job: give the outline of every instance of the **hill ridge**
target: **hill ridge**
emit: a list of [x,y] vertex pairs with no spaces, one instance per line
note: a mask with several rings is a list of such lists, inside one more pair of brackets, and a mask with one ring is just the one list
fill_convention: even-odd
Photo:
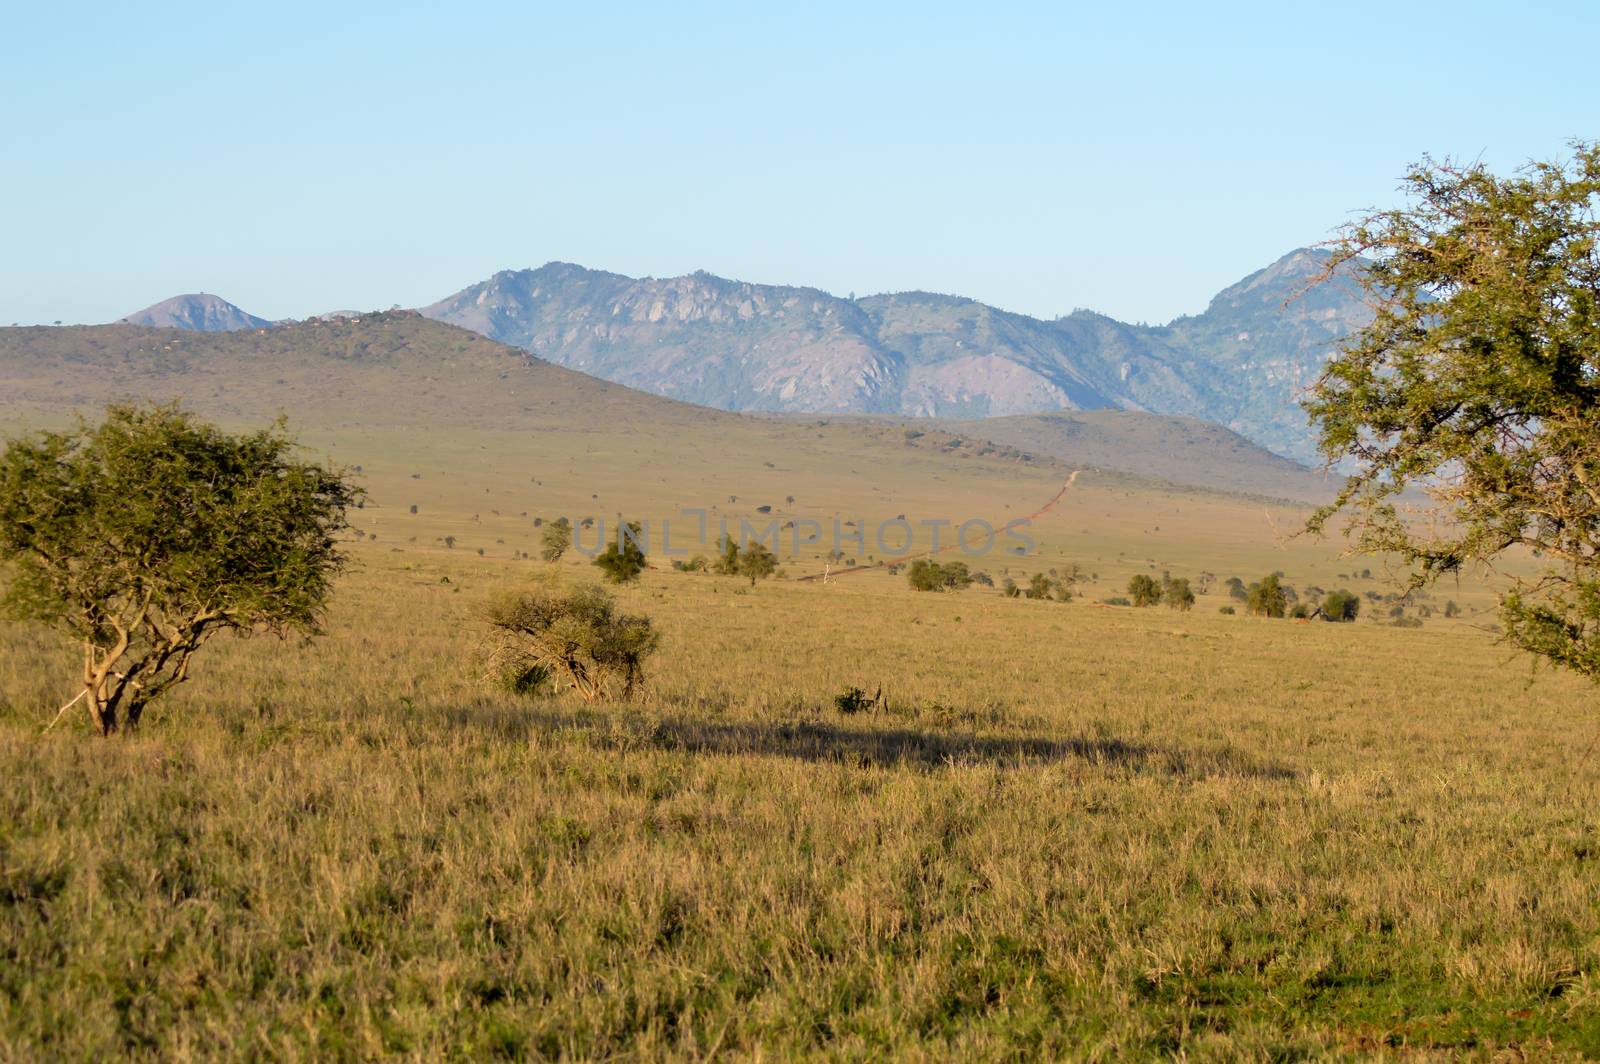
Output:
[[724,410],[811,413],[873,413],[962,418],[1009,416],[1061,410],[1126,409],[1196,417],[1221,424],[1278,453],[1309,463],[1316,455],[1295,392],[1316,375],[1336,338],[1364,321],[1365,308],[1351,292],[1331,285],[1294,299],[1329,260],[1324,251],[1301,247],[1221,290],[1201,313],[1158,325],[1134,325],[1082,308],[1048,321],[960,295],[916,289],[845,299],[815,287],[758,284],[700,271],[668,278],[634,277],[556,261],[532,270],[502,271],[419,310],[428,317],[458,325],[549,360],[642,390]]

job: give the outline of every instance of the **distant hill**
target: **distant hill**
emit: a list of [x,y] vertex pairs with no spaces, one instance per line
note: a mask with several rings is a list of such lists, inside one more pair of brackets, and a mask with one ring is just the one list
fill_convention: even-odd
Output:
[[[1199,485],[1218,490],[1313,502],[1328,501],[1340,482],[1260,447],[1225,427],[1196,419],[1118,410],[1094,410],[935,423],[941,430],[977,437],[1083,467],[1122,471],[1173,483]],[[916,432],[930,423],[906,421],[902,424]]]
[[592,416],[598,419],[637,417],[706,425],[738,420],[735,415],[696,408],[632,390],[559,367],[466,331],[432,322],[409,310],[278,325],[265,331],[194,332],[130,325],[0,328],[0,394],[21,407],[89,410],[116,399],[181,399],[217,417],[254,419],[288,411],[297,422],[331,426],[458,427],[514,427],[558,412],[565,418]]
[[119,320],[119,323],[206,332],[226,332],[270,327],[275,323],[250,314],[233,304],[215,295],[197,293],[181,295],[162,301]]
[[1321,483],[1309,472],[1214,425],[1145,413],[1109,411],[944,421],[868,418],[747,417],[652,395],[558,366],[467,331],[402,311],[289,323],[259,332],[202,333],[130,325],[0,328],[0,414],[92,413],[116,399],[181,399],[213,417],[258,421],[287,411],[297,425],[342,433],[362,429],[564,435],[588,448],[642,433],[693,441],[700,453],[784,450],[797,442],[848,457],[866,443],[898,455],[987,459],[1016,465],[1036,461],[1125,472],[1199,487],[1300,499],[1317,497]]
[[1301,249],[1228,288],[1202,314],[1159,326],[1132,325],[1083,310],[1051,321],[1010,313],[964,297],[912,292],[845,300],[816,289],[750,284],[701,273],[669,279],[636,279],[565,263],[498,274],[420,311],[567,366],[654,393],[726,410],[890,413],[915,416],[981,418],[1067,410],[1122,409],[1180,415],[1218,422],[1278,453],[1310,462],[1315,453],[1295,394],[1314,378],[1339,336],[1366,318],[1353,286],[1339,280],[1294,298],[1326,265],[1326,253]]

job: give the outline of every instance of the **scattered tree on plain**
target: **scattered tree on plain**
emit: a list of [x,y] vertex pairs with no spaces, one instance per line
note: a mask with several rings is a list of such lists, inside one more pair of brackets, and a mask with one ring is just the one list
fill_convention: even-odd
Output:
[[738,575],[740,551],[737,542],[729,535],[724,533],[720,540],[718,557],[713,567],[715,572],[721,575]]
[[1254,615],[1272,618],[1284,618],[1288,610],[1289,602],[1288,590],[1283,586],[1277,573],[1273,573],[1264,578],[1260,582],[1250,585],[1246,592],[1245,600],[1248,611]]
[[1127,589],[1128,594],[1135,607],[1145,607],[1157,605],[1162,600],[1162,587],[1154,578],[1144,574],[1138,574],[1130,579]]
[[0,559],[9,575],[3,603],[14,616],[42,621],[78,640],[82,649],[81,690],[62,712],[81,699],[103,734],[137,726],[147,705],[188,678],[192,656],[218,631],[316,634],[333,579],[347,562],[337,537],[348,525],[345,512],[362,496],[341,471],[298,459],[282,424],[246,435],[231,435],[175,406],[114,405],[100,424],[63,432],[43,432],[11,441],[0,457]]
[[1008,597],[1023,597],[1034,600],[1053,600],[1063,602],[1071,601],[1075,594],[1072,586],[1068,581],[1052,575],[1056,570],[1049,573],[1036,573],[1030,576],[1026,587],[1020,587],[1008,577],[1002,585],[1002,591]]
[[769,577],[775,573],[777,566],[776,554],[759,541],[748,544],[740,551],[738,559],[738,573],[748,578],[753,588],[759,579]]
[[635,581],[647,566],[647,559],[640,544],[643,536],[642,527],[638,522],[629,522],[619,526],[617,538],[595,557],[592,564],[601,569],[608,581],[619,584]]
[[1352,592],[1341,589],[1327,594],[1320,603],[1320,607],[1326,619],[1333,622],[1354,622],[1360,613],[1361,598]]
[[1196,596],[1187,578],[1175,578],[1167,582],[1163,590],[1163,599],[1168,607],[1186,612],[1192,609],[1196,600]]
[[547,562],[557,562],[565,553],[572,543],[572,531],[570,521],[565,517],[560,517],[543,528],[541,535],[541,558]]
[[942,564],[929,559],[918,559],[911,562],[907,569],[907,577],[910,588],[920,591],[946,591],[963,590],[973,582],[968,566],[964,562],[954,561]]
[[[1337,249],[1331,269],[1352,264],[1376,313],[1372,323],[1346,340],[1307,400],[1325,458],[1355,467],[1335,502],[1314,515],[1309,527],[1320,532],[1337,512],[1350,516],[1347,532],[1358,550],[1396,554],[1410,564],[1413,588],[1521,546],[1548,562],[1536,579],[1520,580],[1500,601],[1501,622],[1510,644],[1600,681],[1600,261],[1600,145],[1579,143],[1564,162],[1531,164],[1510,177],[1497,177],[1481,164],[1422,162],[1407,175],[1411,204],[1352,225]],[[1422,524],[1403,519],[1394,498],[1409,486],[1427,491],[1441,520]]]

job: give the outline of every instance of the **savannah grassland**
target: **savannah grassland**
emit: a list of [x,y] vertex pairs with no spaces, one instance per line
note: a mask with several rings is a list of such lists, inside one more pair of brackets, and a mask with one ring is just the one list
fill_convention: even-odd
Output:
[[[759,1058],[1564,1059],[1600,1053],[1600,755],[1591,689],[1563,674],[1536,672],[1493,641],[1489,586],[1442,587],[1467,613],[1398,630],[1369,602],[1352,626],[1220,616],[1217,591],[1188,613],[1097,606],[1137,573],[1256,578],[1280,568],[1291,585],[1390,591],[1381,562],[1338,558],[1338,545],[1284,537],[1303,515],[1289,506],[1087,473],[1036,526],[1040,554],[980,562],[997,580],[1076,562],[1094,577],[1071,604],[1005,599],[991,589],[920,595],[881,571],[810,583],[817,557],[786,561],[787,577],[760,583],[655,568],[619,597],[654,618],[664,634],[645,695],[629,705],[514,698],[482,683],[477,614],[486,597],[541,574],[533,516],[669,517],[682,505],[788,518],[1020,517],[1057,492],[1069,469],[913,447],[894,429],[719,419],[715,447],[687,421],[588,418],[545,432],[308,428],[312,448],[362,467],[372,499],[354,518],[363,536],[318,641],[221,640],[197,659],[197,676],[130,736],[100,741],[77,718],[41,735],[74,677],[74,652],[38,627],[0,624],[0,1059]],[[833,697],[850,686],[885,692],[882,709],[845,716]],[[554,567],[570,582],[593,577],[575,553]]]

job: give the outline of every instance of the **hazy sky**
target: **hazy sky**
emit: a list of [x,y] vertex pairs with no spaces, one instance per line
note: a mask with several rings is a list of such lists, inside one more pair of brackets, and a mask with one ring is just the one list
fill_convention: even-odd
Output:
[[917,288],[957,292],[1044,317],[1083,306],[1135,321],[1200,311],[1214,291],[1297,246],[1322,239],[1359,209],[1392,203],[1403,168],[1425,152],[1482,158],[1500,168],[1561,154],[1572,137],[1600,138],[1599,3],[1250,5],[1188,2],[1169,4],[784,4],[9,4],[0,17],[0,322],[106,321],[178,292],[209,290],[267,318],[430,302],[497,271],[559,259],[636,275],[666,276],[698,269],[747,280],[815,285],[841,294]]

